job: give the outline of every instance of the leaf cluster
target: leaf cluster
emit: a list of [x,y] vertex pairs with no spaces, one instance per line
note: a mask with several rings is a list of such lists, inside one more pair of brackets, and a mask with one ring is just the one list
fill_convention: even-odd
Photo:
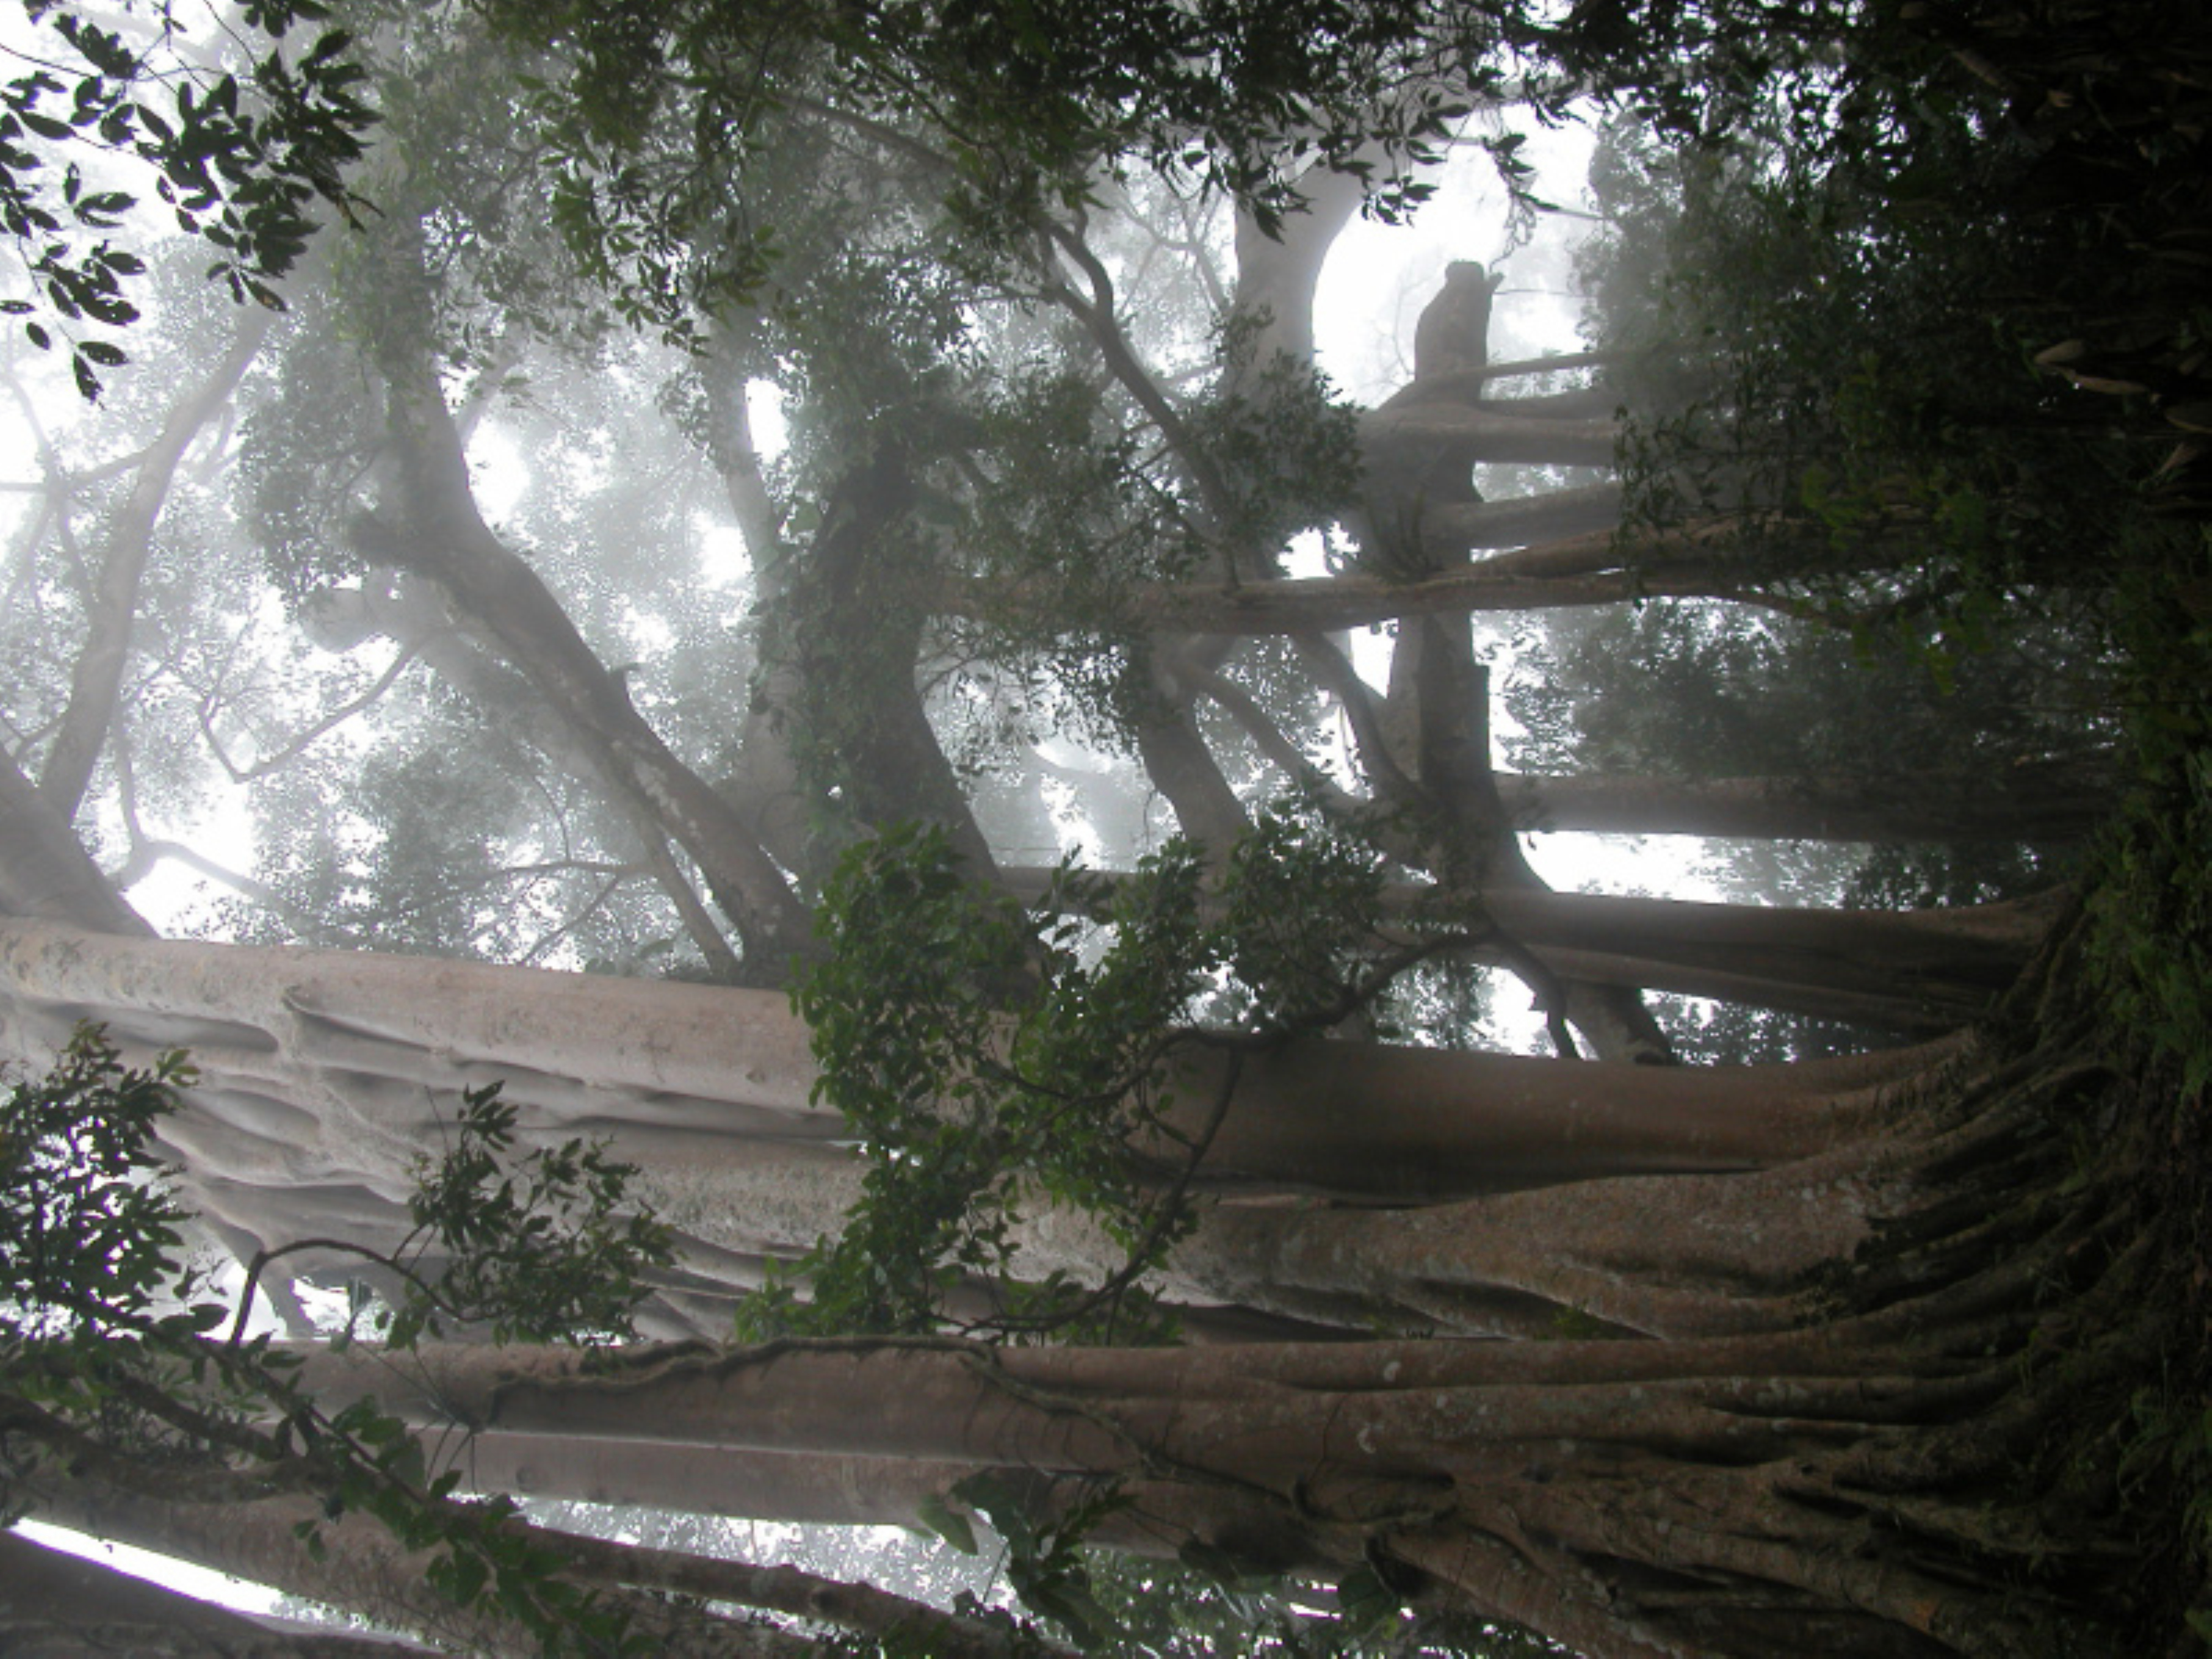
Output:
[[[458,1502],[459,1474],[430,1474],[421,1442],[404,1423],[366,1398],[327,1413],[296,1385],[298,1358],[242,1330],[255,1278],[283,1249],[255,1261],[235,1320],[184,1254],[188,1218],[152,1152],[154,1136],[194,1073],[181,1053],[131,1070],[97,1028],[83,1028],[46,1077],[16,1083],[0,1109],[0,1482],[11,1520],[56,1480],[90,1480],[141,1494],[217,1504],[291,1493],[313,1496],[326,1522],[354,1511],[376,1516],[408,1549],[432,1552],[428,1578],[460,1605],[514,1617],[553,1653],[627,1651],[623,1611],[552,1577],[553,1560],[516,1528],[512,1501]],[[643,1267],[667,1260],[666,1234],[648,1217],[619,1217],[629,1171],[575,1144],[508,1164],[515,1117],[492,1087],[470,1095],[452,1156],[428,1170],[413,1207],[418,1228],[449,1254],[442,1279],[427,1278],[398,1258],[345,1246],[396,1271],[408,1285],[387,1334],[401,1347],[436,1331],[439,1316],[478,1319],[501,1335],[533,1340],[626,1330]],[[296,1529],[311,1553],[323,1549],[320,1521]],[[305,1241],[286,1249],[331,1248],[335,1241]]]
[[26,337],[42,351],[56,343],[41,309],[60,319],[80,394],[94,400],[102,386],[99,372],[129,361],[118,344],[79,332],[88,325],[122,329],[138,319],[125,285],[147,270],[143,258],[109,240],[138,204],[131,190],[96,186],[86,167],[107,173],[111,158],[129,158],[151,173],[155,191],[179,230],[205,239],[221,255],[208,272],[240,301],[283,308],[271,280],[291,269],[306,248],[318,199],[350,218],[358,203],[343,179],[376,117],[357,94],[367,71],[351,57],[352,38],[331,28],[289,62],[281,39],[297,21],[328,15],[313,0],[276,0],[246,7],[242,23],[275,43],[241,75],[195,68],[167,0],[157,6],[156,45],[141,52],[72,6],[27,0],[30,22],[51,25],[41,67],[0,86],[0,222],[21,255],[32,297],[0,296],[0,313],[26,318]]
[[74,1041],[46,1079],[16,1085],[0,1115],[0,1298],[17,1337],[101,1340],[111,1335],[146,1334],[156,1327],[181,1268],[183,1212],[153,1174],[146,1146],[159,1120],[173,1109],[173,1090],[191,1082],[191,1070],[181,1054],[165,1054],[149,1071],[127,1070],[96,1033]]
[[1279,351],[1254,370],[1266,319],[1246,312],[1231,319],[1220,345],[1223,390],[1191,413],[1191,432],[1226,488],[1226,521],[1212,527],[1222,544],[1265,560],[1296,532],[1330,525],[1358,498],[1360,484],[1360,453],[1354,409],[1336,397],[1327,376]]
[[2136,493],[2130,511],[2201,516],[2203,447],[2175,434],[2197,429],[2204,328],[2200,252],[2208,213],[2202,9],[2155,0],[2115,7],[2044,0],[2010,9],[1854,8],[1724,0],[1711,6],[1632,8],[1612,35],[1594,8],[1560,31],[1558,52],[1602,52],[1623,112],[1594,178],[1611,221],[1589,266],[1596,336],[1640,364],[1624,386],[1638,424],[1624,455],[1638,520],[1664,524],[1749,507],[1788,526],[1796,556],[1881,574],[1873,586],[1892,603],[1963,618],[2030,588],[2102,605],[2114,586],[2112,503]]
[[[740,1324],[746,1334],[921,1333],[951,1321],[980,1334],[1119,1340],[1155,1334],[1141,1281],[1188,1224],[1182,1192],[1234,1091],[1238,1055],[1340,1020],[1382,992],[1404,957],[1375,967],[1382,907],[1382,862],[1307,810],[1268,812],[1209,885],[1200,849],[1179,841],[1111,881],[1064,866],[1035,908],[972,882],[939,828],[901,824],[848,850],[822,895],[817,925],[827,952],[793,989],[820,1067],[814,1098],[846,1117],[868,1163],[862,1198],[838,1237],[821,1241],[747,1308]],[[1029,1285],[1018,1279],[1018,1228],[1025,1214],[1053,1204],[1089,1213],[1128,1253],[1125,1265],[1097,1286],[1058,1273]],[[1176,1061],[1206,1048],[1227,1054],[1226,1068],[1203,1086],[1177,1078]],[[1212,1097],[1181,1101],[1196,1085]]]
[[[933,1498],[925,1507],[922,1518],[936,1534],[963,1554],[977,1554],[980,1543],[965,1510],[979,1515],[988,1522],[1006,1547],[1000,1566],[1024,1607],[1054,1620],[1089,1652],[1116,1650],[1125,1627],[1092,1594],[1090,1539],[1102,1522],[1132,1505],[1115,1483],[1101,1483],[1045,1520],[1012,1481],[988,1471],[963,1480],[949,1489],[950,1502]],[[964,1592],[958,1610],[971,1616],[989,1617],[994,1612]]]
[[641,1275],[673,1261],[672,1234],[649,1212],[631,1208],[628,1188],[636,1170],[608,1157],[608,1143],[573,1140],[517,1157],[517,1109],[495,1084],[465,1091],[447,1154],[420,1167],[408,1207],[416,1236],[435,1246],[446,1266],[434,1286],[410,1283],[384,1335],[388,1346],[407,1347],[421,1335],[440,1336],[441,1316],[482,1326],[495,1343],[617,1340],[635,1335],[630,1315],[647,1291]]

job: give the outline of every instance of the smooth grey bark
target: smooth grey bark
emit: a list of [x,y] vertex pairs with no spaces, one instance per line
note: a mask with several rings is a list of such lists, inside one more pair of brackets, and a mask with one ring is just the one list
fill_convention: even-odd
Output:
[[95,932],[150,937],[155,930],[115,892],[87,854],[66,817],[27,780],[11,758],[0,752],[0,914],[73,923]]
[[1542,416],[1507,412],[1511,404],[1486,406],[1435,402],[1422,402],[1376,410],[1362,416],[1359,428],[1363,449],[1412,441],[1449,447],[1455,459],[1462,456],[1468,465],[1510,463],[1608,467],[1613,464],[1618,432],[1611,419],[1549,419]]
[[40,792],[68,819],[76,816],[117,713],[142,579],[153,550],[155,532],[178,467],[187,448],[233,393],[270,330],[273,314],[258,307],[241,310],[236,337],[228,350],[199,384],[179,399],[139,461],[135,477],[109,527],[97,582],[89,600],[88,629],[72,668],[70,698],[40,779]]
[[35,1542],[18,1532],[0,1532],[0,1650],[14,1659],[388,1659],[435,1651],[394,1637],[317,1629],[243,1614],[186,1595],[94,1561]]
[[2108,757],[2016,763],[1989,776],[1947,772],[1904,772],[1877,777],[1754,777],[1693,779],[1652,776],[1501,775],[1498,781],[1507,807],[1522,830],[1628,834],[1677,834],[1711,837],[1892,842],[1970,841],[2076,842],[2111,811],[2115,774]]
[[1250,823],[1241,801],[1230,786],[1187,708],[1179,703],[1143,721],[1137,732],[1138,750],[1148,779],[1169,801],[1182,835],[1201,844],[1216,859],[1223,857],[1249,830]]
[[1559,963],[1562,974],[1585,975],[1603,961],[1621,964],[1598,974],[1600,982],[1632,983],[1927,1033],[1949,1030],[1979,1016],[2017,977],[2047,928],[2059,896],[2014,904],[1902,912],[1717,904],[1611,896],[1500,890],[1485,895],[1485,906],[1517,941]]
[[1529,496],[1492,499],[1479,502],[1432,505],[1424,515],[1424,529],[1429,536],[1455,550],[1471,551],[1526,547],[1610,532],[1620,520],[1621,495],[1619,484],[1608,482],[1565,489]]

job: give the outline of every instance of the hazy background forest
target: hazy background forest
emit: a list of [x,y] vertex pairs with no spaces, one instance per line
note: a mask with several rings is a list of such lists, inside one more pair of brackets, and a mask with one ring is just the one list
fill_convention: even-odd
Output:
[[[35,1075],[85,1018],[106,1023],[129,1066],[189,1048],[201,1082],[144,1123],[209,1255],[254,1266],[256,1333],[305,1340],[381,1307],[409,1340],[666,1340],[1193,1345],[1193,1352],[1451,1347],[1719,1341],[1817,1327],[1802,1290],[1966,1164],[1869,1164],[1762,1234],[1794,1163],[1911,1134],[1869,1116],[1874,1086],[2046,1049],[2087,1040],[2014,983],[2094,981],[2138,1052],[2027,1071],[2194,1101],[2203,1085],[2203,536],[2201,54],[2155,71],[2100,18],[1697,9],[1146,8],[1103,21],[1035,9],[356,4],[11,11],[3,198],[16,251],[1,447],[0,973],[9,1059]],[[1796,1568],[1717,1552],[1689,1565],[1466,1524],[1577,1589],[1484,1600],[1420,1524],[1287,1487],[1286,1510],[1160,1522],[1150,1565],[1079,1566],[1075,1545],[1143,1531],[1079,1497],[1032,1525],[1003,1485],[884,1498],[941,1539],[998,1522],[1035,1632],[969,1606],[956,1626],[697,1589],[932,1651],[1571,1652],[1882,1651],[2035,1651],[1972,1601],[2035,1553],[1963,1518],[1997,1477],[1922,1465],[1924,1595],[1812,1502]],[[291,1468],[252,1425],[325,1409],[255,1376],[202,1419],[179,1382],[55,1382],[35,1320],[9,1336],[12,1508],[67,1510],[40,1481],[64,1412],[118,1390],[149,1417],[114,1443],[234,1474],[271,1457],[337,1521],[420,1474]],[[486,1490],[645,1492],[622,1510],[532,1509],[545,1523],[696,1557],[794,1546],[817,1574],[951,1602],[974,1569],[782,1523],[847,1516],[678,1500],[678,1473],[550,1476],[491,1436],[460,1461]],[[541,1273],[521,1316],[483,1287],[409,1326],[422,1285],[470,1272],[468,1199],[419,1197],[480,1146],[535,1165],[621,1309]],[[2016,1229],[1992,1176],[1953,1205],[1961,1276],[2080,1251],[2044,1207]],[[2021,1573],[2036,1641],[2108,1593],[2057,1546]],[[2161,1504],[2201,1475],[2193,1382],[2161,1398],[2154,1448]],[[2130,1617],[2178,1617],[2203,1540],[2166,1536]],[[625,1641],[531,1588],[519,1648]],[[507,1564],[435,1495],[408,1545]],[[2008,1309],[1976,1364],[2029,1370],[2033,1320]],[[1968,1362],[1898,1341],[1880,1363],[1933,1388]],[[2087,971],[2057,953],[2083,893],[2102,922]],[[1982,1396],[1897,1419],[1966,1436]],[[681,1583],[568,1562],[547,1582]],[[580,1136],[625,1171],[558,1164]],[[2149,84],[2140,130],[2107,112]]]

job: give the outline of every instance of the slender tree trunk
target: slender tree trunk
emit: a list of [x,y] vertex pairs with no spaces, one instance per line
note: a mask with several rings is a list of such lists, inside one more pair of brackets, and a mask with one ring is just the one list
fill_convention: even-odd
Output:
[[1484,906],[1517,942],[1559,963],[1563,973],[1737,1000],[1929,1034],[1950,1030],[1979,1015],[2018,975],[2055,915],[2056,901],[1906,912],[1733,905],[1609,896],[1498,890],[1484,896]]
[[1501,774],[1499,787],[1518,825],[1524,830],[1884,842],[1934,842],[1981,840],[2069,843],[2081,840],[2112,810],[2114,775],[2108,758],[2022,763],[1991,776],[1943,772],[1909,772],[1869,777],[1685,779],[1589,775],[1550,777]]
[[[2011,903],[1902,911],[1716,903],[1600,894],[1558,894],[1528,883],[1509,865],[1468,898],[1498,925],[1512,946],[1470,945],[1472,958],[1509,969],[1531,955],[1564,984],[1639,988],[1784,1011],[1924,1036],[1947,1032],[1978,1017],[2021,971],[2063,897],[2062,890]],[[1048,890],[1052,872],[1030,866],[1005,871],[1011,890],[1033,901]],[[1394,890],[1401,904],[1434,897],[1433,889],[1409,886]]]
[[426,372],[421,381],[394,381],[395,429],[400,441],[405,522],[396,528],[365,524],[361,532],[377,559],[435,579],[592,754],[607,784],[629,793],[692,856],[756,960],[770,969],[805,946],[811,928],[808,915],[776,866],[737,823],[727,805],[674,756],[633,707],[621,682],[600,663],[533,571],[494,538],[469,499],[465,461],[441,397]]
[[[471,1490],[805,1524],[896,1526],[926,1533],[939,1506],[965,1513],[951,1490],[969,1477],[988,1475],[1042,1516],[1058,1519],[1097,1491],[1087,1476],[1060,1477],[1012,1464],[646,1443],[634,1439],[492,1431],[456,1438],[444,1454]],[[1240,1541],[1240,1558],[1279,1572],[1326,1569],[1302,1531],[1262,1499],[1226,1492],[1198,1492],[1165,1480],[1133,1481],[1124,1488],[1132,1507],[1102,1522],[1094,1541],[1126,1553],[1153,1559],[1174,1559],[1182,1542],[1204,1528],[1224,1528]]]
[[184,453],[232,394],[269,332],[272,314],[258,307],[242,313],[234,344],[204,381],[180,398],[141,459],[131,488],[109,528],[95,591],[91,597],[88,634],[72,669],[70,698],[40,781],[40,792],[66,819],[76,816],[118,709],[142,578],[153,550],[155,530]]
[[1138,750],[1148,780],[1167,798],[1182,835],[1200,844],[1213,859],[1223,859],[1251,827],[1243,805],[1226,781],[1187,707],[1178,702],[1175,707],[1158,711],[1141,723],[1137,732]]
[[1448,446],[1468,463],[1520,464],[1611,467],[1619,433],[1610,418],[1576,420],[1549,419],[1537,415],[1505,412],[1511,405],[1480,406],[1426,402],[1377,410],[1361,417],[1360,434],[1363,448],[1409,441]]
[[[396,486],[384,517],[367,516],[356,525],[356,540],[376,562],[429,577],[445,589],[459,611],[526,681],[594,762],[595,769],[624,807],[656,823],[697,863],[714,898],[745,941],[758,982],[781,982],[792,958],[811,948],[811,916],[786,878],[719,795],[677,757],[631,704],[623,681],[605,667],[531,567],[499,541],[478,514],[470,485],[465,448],[428,355],[428,325],[404,303],[388,321],[377,353],[387,393],[386,422],[396,459]],[[419,247],[408,244],[411,262],[393,258],[386,277],[402,295],[420,294]]]
[[[1136,625],[1162,631],[1255,635],[1332,633],[1407,617],[1531,611],[1620,604],[1655,596],[1734,598],[1761,574],[1705,558],[1684,558],[1644,566],[1632,573],[1616,568],[1559,575],[1519,573],[1509,563],[1522,556],[1508,553],[1493,570],[1491,560],[1404,581],[1364,574],[1246,583],[1233,587],[1195,583],[1136,590],[1127,601],[1126,614]],[[942,614],[981,619],[1012,617],[1049,623],[1066,620],[1056,596],[1038,586],[947,579],[934,584],[924,600]]]
[[926,617],[902,599],[901,567],[917,555],[907,544],[915,493],[908,454],[888,441],[844,475],[829,497],[804,574],[792,584],[777,622],[792,638],[772,653],[793,667],[793,707],[784,710],[835,763],[846,809],[863,823],[879,826],[912,818],[943,826],[951,848],[979,879],[988,879],[996,862],[925,711],[918,680]]
[[0,1650],[14,1659],[392,1659],[434,1650],[394,1638],[309,1629],[239,1614],[10,1532],[0,1534]]
[[1525,548],[1610,533],[1619,520],[1622,496],[1618,484],[1608,483],[1565,489],[1525,497],[1500,499],[1475,503],[1433,505],[1425,514],[1424,525],[1429,534],[1454,551]]
[[795,558],[784,537],[784,511],[772,493],[753,435],[744,373],[748,359],[733,337],[746,331],[734,322],[717,340],[717,350],[706,377],[710,427],[707,448],[744,542],[751,565],[755,609],[764,616],[754,635],[757,681],[744,714],[735,775],[720,786],[749,831],[785,869],[805,872],[814,860],[810,843],[814,803],[803,790],[785,712],[796,705],[801,689],[788,653],[760,649],[768,621],[787,599]]

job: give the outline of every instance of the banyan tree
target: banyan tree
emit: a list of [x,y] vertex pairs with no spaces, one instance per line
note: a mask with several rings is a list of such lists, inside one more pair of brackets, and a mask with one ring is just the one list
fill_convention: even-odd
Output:
[[[1512,93],[1567,111],[1565,91],[1503,75],[1509,51],[1617,89],[1659,71],[1593,25],[1381,4],[1288,9],[1290,33],[1172,4],[1109,40],[983,9],[889,29],[689,4],[547,9],[485,3],[362,14],[315,62],[359,61],[381,124],[273,311],[237,312],[161,248],[145,335],[186,368],[63,417],[24,395],[42,464],[15,492],[0,800],[0,1045],[27,1075],[90,1024],[132,1065],[182,1048],[197,1073],[155,1133],[180,1199],[254,1277],[315,1411],[373,1397],[469,1489],[737,1516],[952,1527],[984,1489],[1111,1549],[1380,1590],[1413,1612],[1524,1626],[1589,1656],[2112,1652],[2177,1607],[2137,1532],[2189,1468],[2196,1146],[2185,1061],[2120,1017],[2112,902],[2052,878],[2103,820],[2129,768],[2107,692],[2122,653],[2051,549],[2074,521],[1946,458],[1963,431],[2109,438],[2036,402],[1942,419],[1881,400],[1876,345],[1835,373],[1796,337],[1786,374],[1716,322],[1660,349],[1654,328],[1727,312],[1652,250],[1753,248],[1742,313],[1876,331],[1860,254],[1887,222],[1784,201],[1782,129],[1669,173],[1656,127],[1621,120],[1593,171],[1592,349],[1562,353],[1514,320],[1526,237],[1403,277],[1395,357],[1355,397],[1319,374],[1359,214],[1411,209]],[[416,1184],[493,1085],[526,1151],[604,1141],[675,1249],[645,1284],[635,1343],[569,1350],[455,1330],[401,1357],[318,1346],[324,1291],[396,1296]],[[0,1409],[7,1504],[325,1599],[471,1651],[531,1646],[311,1478],[242,1473],[250,1422],[199,1463],[100,1447],[10,1384]],[[1712,724],[1695,766],[1643,731],[1723,703],[1638,708],[1634,663],[1572,771],[1500,765],[1498,627],[1655,604],[1771,668],[1822,628],[1924,669],[1926,701],[1756,744]],[[1972,902],[1839,902],[1838,883],[1758,903],[1553,889],[1547,842],[1574,832],[1723,837],[1761,848],[1901,846]],[[848,1586],[577,1538],[544,1545],[553,1581],[672,1590],[981,1655],[1045,1638]],[[996,1218],[935,1218],[898,1318],[824,1331],[839,1231],[941,1153]],[[1670,1012],[1686,997],[1759,1012],[1776,1063],[1685,1064]],[[802,1651],[803,1638],[641,1601],[634,1627],[674,1653]],[[1143,1346],[1017,1341],[1039,1285],[1084,1312],[1141,1301]],[[2070,694],[1942,700],[1968,630]],[[2002,29],[1940,71],[2014,99],[2033,67]],[[1955,296],[1924,264],[1900,266],[1895,315],[1931,337]],[[980,1102],[988,1083],[1081,1146],[1072,1174]],[[1501,227],[1537,211],[1511,143],[1496,143]],[[838,1039],[849,987],[916,1013]],[[872,931],[853,872],[872,867],[908,906]],[[67,1627],[71,1592],[48,1588],[22,1616]],[[250,1639],[176,1614],[177,1642]]]

